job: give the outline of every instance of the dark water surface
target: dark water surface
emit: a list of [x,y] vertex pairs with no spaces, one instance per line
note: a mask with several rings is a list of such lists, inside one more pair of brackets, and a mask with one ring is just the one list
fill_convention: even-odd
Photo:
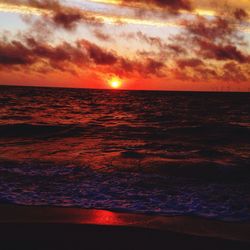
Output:
[[1,87],[0,89],[0,202],[31,205],[68,206],[161,214],[166,215],[195,215],[223,220],[250,220],[250,93],[199,93],[91,90],[15,87]]

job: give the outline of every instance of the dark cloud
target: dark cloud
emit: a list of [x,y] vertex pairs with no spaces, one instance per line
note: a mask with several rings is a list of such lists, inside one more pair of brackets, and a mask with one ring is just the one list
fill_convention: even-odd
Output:
[[61,11],[60,12],[56,12],[53,17],[53,19],[54,23],[60,25],[64,28],[70,30],[75,29],[76,25],[82,18],[81,14],[76,12],[69,13]]
[[244,70],[241,65],[238,64],[234,62],[228,62],[230,63],[226,63],[223,67],[223,73],[222,78],[224,81],[231,82],[240,82],[247,81],[249,80],[249,76],[248,74],[248,78],[246,73]]
[[176,48],[177,52],[174,61],[176,62],[177,68],[173,70],[175,77],[183,80],[186,78],[187,80],[200,81],[218,80],[229,81],[238,78],[238,81],[250,81],[250,72],[246,70],[249,66],[250,60],[250,55],[243,48],[248,44],[240,33],[238,24],[246,20],[247,16],[245,11],[241,9],[235,9],[223,15],[210,18],[199,16],[192,19],[182,21],[181,23],[184,29],[182,33],[171,38],[173,48]]
[[179,9],[187,10],[191,10],[191,4],[189,0],[151,0],[149,1],[143,1],[146,2],[152,2],[152,4],[154,4],[163,8],[168,8],[172,10],[181,10]]
[[197,82],[198,81],[205,81],[218,80],[221,78],[218,71],[211,65],[208,65],[201,61],[200,63],[197,59],[197,61],[194,59],[186,60],[188,59],[182,59],[177,62],[177,66],[173,71],[175,78],[181,80]]
[[86,40],[82,40],[77,43],[86,50],[89,58],[96,65],[110,66],[109,71],[118,75],[123,76],[127,76],[136,74],[144,77],[155,76],[162,76],[165,74],[161,71],[165,68],[165,64],[161,61],[148,57],[142,57],[135,59],[130,59],[120,56],[114,51],[108,51]]
[[10,44],[2,42],[0,44],[0,64],[3,65],[7,66],[12,65],[28,65],[32,63],[33,63],[32,55],[31,54],[30,50],[26,48],[23,44],[17,41],[14,41],[10,43]]
[[231,60],[236,61],[240,63],[245,63],[250,62],[250,56],[241,51],[234,45],[228,44],[229,45],[215,44],[207,41],[203,41],[201,40],[197,43],[199,43],[199,53],[203,58],[212,59],[223,61]]
[[[89,59],[85,52],[75,46],[65,42],[61,44],[56,46],[52,46],[48,44],[38,41],[33,38],[29,37],[22,41],[11,41],[10,43],[4,42],[0,42],[0,65],[5,66],[11,65],[12,66],[20,66],[29,68],[35,65],[39,65],[39,68],[50,68],[51,71],[56,70],[68,70],[72,72],[70,65],[78,66],[83,65],[89,61]],[[8,69],[11,70],[11,68]]]
[[145,74],[148,75],[162,76],[164,75],[161,71],[165,66],[163,62],[155,60],[156,59],[147,58],[144,69]]
[[176,55],[182,54],[186,54],[186,48],[183,47],[177,44],[169,44],[168,47],[170,51],[171,51]]
[[139,49],[136,54],[141,57],[146,58],[152,58],[157,61],[159,62],[163,62],[164,63],[171,59],[174,60],[181,54],[181,55],[186,54],[186,49],[176,43],[177,44],[172,44],[172,40],[167,39],[169,38],[164,39],[160,37],[152,36],[150,36],[140,31],[139,32],[133,33],[132,32],[125,34],[121,34],[122,37],[128,39],[135,40],[139,40],[139,43],[146,43],[146,44],[151,46],[152,48]]
[[25,68],[36,72],[43,72],[61,71],[75,74],[75,67],[82,69],[83,67],[88,68],[101,66],[103,71],[120,75],[125,75],[134,74],[146,77],[155,75],[158,76],[162,75],[162,70],[165,66],[163,62],[150,58],[143,58],[131,60],[118,55],[113,51],[109,51],[95,44],[83,39],[79,40],[72,44],[65,42],[53,46],[42,41],[39,41],[32,37],[28,36],[23,36],[22,41],[14,40],[10,42],[4,41],[0,41],[0,62],[1,70],[6,69],[10,70],[19,68],[24,70]]
[[[237,9],[231,17],[216,17],[211,20],[204,17],[198,17],[194,20],[190,21],[184,21],[183,23],[186,28],[186,33],[184,33],[184,37],[182,38],[185,42],[189,42],[194,48],[194,52],[199,56],[205,59],[226,60],[231,60],[236,61],[240,63],[244,63],[249,62],[249,55],[245,53],[238,48],[239,44],[243,43],[243,37],[239,35],[239,32],[235,25],[235,20],[242,20],[245,12],[243,10]],[[239,13],[235,16],[235,13]]]
[[114,64],[118,61],[118,57],[115,54],[115,52],[105,51],[107,50],[103,49],[96,45],[86,40],[82,40],[78,42],[78,43],[86,49],[89,56],[96,64],[110,65]]
[[70,62],[76,64],[81,64],[87,61],[87,57],[85,53],[76,46],[70,44],[66,42],[63,42],[63,43],[56,46],[52,46],[45,43],[41,43],[36,40],[33,38],[26,38],[26,43],[28,47],[32,53],[37,59],[42,58],[48,59],[52,62]]
[[199,66],[204,65],[203,61],[199,59],[195,58],[191,58],[193,59],[183,59],[177,60],[177,63],[180,68],[185,69],[186,67],[190,67],[194,68]]
[[93,25],[98,25],[102,24],[102,20],[100,18],[96,18],[96,17],[86,12],[87,13],[84,13],[75,8],[64,8],[66,7],[54,12],[52,19],[52,23],[55,25],[60,26],[67,30],[74,30],[79,23],[81,22]]
[[235,33],[235,27],[226,18],[220,17],[216,17],[210,20],[205,17],[201,16],[197,16],[192,20],[185,20],[181,22],[182,26],[186,29],[186,36],[191,35],[191,38],[197,38],[201,37],[204,39],[208,39],[213,41],[215,40],[220,41],[224,40],[222,41],[230,40],[233,36],[237,35]]
[[239,8],[235,10],[233,14],[234,14],[234,17],[238,20],[243,21],[241,20],[246,20],[248,17],[248,13],[244,10]]
[[[31,70],[48,71],[58,70],[74,73],[74,67],[85,68],[93,68],[97,71],[101,71],[115,74],[121,76],[163,77],[168,76],[183,80],[202,81],[216,80],[233,81],[246,81],[250,80],[250,73],[248,69],[250,62],[250,55],[244,49],[243,44],[246,42],[236,26],[247,18],[247,13],[241,9],[236,9],[228,14],[211,18],[199,16],[180,22],[184,31],[177,35],[165,40],[159,37],[147,35],[142,32],[123,34],[124,38],[129,39],[135,39],[140,42],[150,45],[146,47],[142,46],[144,50],[129,56],[130,59],[120,55],[116,51],[105,49],[90,41],[84,39],[71,43],[64,42],[57,45],[51,45],[46,39],[40,39],[32,33],[33,38],[29,35],[23,36],[16,40],[10,42],[6,41],[0,41],[0,65],[5,68],[20,67],[30,67]],[[63,27],[64,29],[71,30],[75,29],[77,24],[82,21],[94,23],[99,21],[92,17],[84,14],[77,9],[63,6],[56,0],[52,1],[27,0],[25,1],[14,1],[38,8],[51,11],[52,15],[45,14],[43,17],[46,24]],[[149,6],[156,6],[163,9],[170,9],[174,10],[187,9],[192,8],[185,5],[190,1],[131,1],[126,1],[127,4],[134,4],[138,3]],[[95,27],[92,31],[96,38],[102,41],[112,41],[113,37],[103,32],[101,28]],[[46,33],[46,29],[42,31],[42,22],[40,22],[34,27],[44,35]],[[148,51],[146,49],[150,47]]]
[[160,49],[165,49],[167,48],[167,44],[163,42],[161,38],[160,37],[156,37],[145,35],[147,34],[140,32],[142,31],[140,31],[136,33],[137,38],[149,44],[149,45],[158,47]]
[[97,38],[102,41],[113,41],[113,38],[111,37],[112,36],[104,32],[99,29],[95,29],[94,28],[93,33],[96,37]]
[[123,74],[128,74],[134,71],[135,67],[135,62],[133,62],[130,60],[123,58],[121,58],[120,61],[120,72],[123,72]]
[[142,0],[123,0],[122,3],[128,5],[136,5],[140,4],[142,6],[150,8],[155,7],[156,7],[168,10],[174,12],[176,12],[180,10],[191,10],[192,8],[190,0],[146,0],[148,1]]
[[102,24],[102,20],[99,18],[97,18],[89,12],[78,9],[80,8],[75,7],[71,7],[64,5],[63,5],[57,0],[5,0],[4,3],[24,5],[24,6],[33,7],[42,10],[51,12],[49,13],[44,12],[43,17],[45,22],[49,22],[53,25],[61,27],[67,30],[71,30],[75,29],[77,25],[81,22],[87,23],[89,24],[98,25]]

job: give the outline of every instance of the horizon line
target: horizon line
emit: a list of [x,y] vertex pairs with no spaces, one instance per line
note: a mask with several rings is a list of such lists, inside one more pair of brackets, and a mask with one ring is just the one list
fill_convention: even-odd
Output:
[[73,89],[92,90],[103,90],[116,92],[127,91],[132,91],[155,92],[168,92],[195,93],[240,93],[245,93],[250,94],[250,90],[246,91],[240,91],[220,90],[173,90],[175,89],[171,90],[151,89],[125,89],[119,88],[121,89],[103,88],[99,88],[81,87],[77,87],[57,86],[47,86],[27,85],[20,85],[4,84],[0,84],[0,87],[18,87],[37,88],[47,88],[66,89]]

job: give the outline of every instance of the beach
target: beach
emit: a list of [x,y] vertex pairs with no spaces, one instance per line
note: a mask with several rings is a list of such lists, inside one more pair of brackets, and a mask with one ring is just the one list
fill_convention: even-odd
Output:
[[249,249],[250,245],[250,223],[234,223],[224,222],[202,219],[197,217],[175,216],[171,217],[136,214],[120,213],[102,210],[92,210],[73,208],[59,208],[5,205],[1,205],[0,210],[0,215],[1,245],[8,249],[181,249],[185,248],[196,249]]

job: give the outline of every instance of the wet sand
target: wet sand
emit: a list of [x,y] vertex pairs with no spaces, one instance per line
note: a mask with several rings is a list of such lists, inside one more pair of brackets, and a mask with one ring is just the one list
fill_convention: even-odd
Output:
[[209,249],[250,249],[250,223],[237,223],[221,222],[193,217],[185,217],[181,216],[171,217],[121,213],[99,210],[90,210],[70,208],[59,208],[37,207],[2,205],[0,208],[0,243],[3,249],[54,249],[132,249]]

